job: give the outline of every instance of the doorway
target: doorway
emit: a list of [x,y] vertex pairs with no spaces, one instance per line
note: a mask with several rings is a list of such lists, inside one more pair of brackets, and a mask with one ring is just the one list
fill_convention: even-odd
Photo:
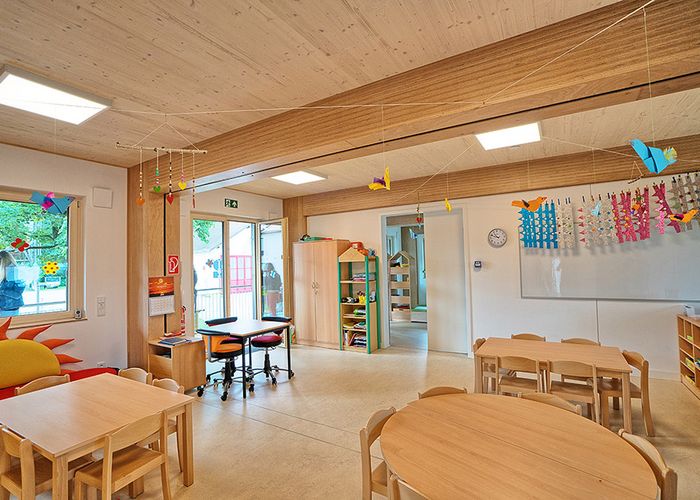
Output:
[[389,316],[390,342],[391,346],[417,350],[428,350],[427,279],[425,261],[425,237],[423,223],[413,214],[386,217],[385,230],[388,268],[387,279],[387,289],[389,293]]

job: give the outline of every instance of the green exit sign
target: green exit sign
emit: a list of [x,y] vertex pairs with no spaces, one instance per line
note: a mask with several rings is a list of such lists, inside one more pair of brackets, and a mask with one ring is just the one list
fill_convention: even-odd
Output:
[[238,208],[238,200],[233,199],[229,199],[225,198],[224,202],[224,206],[227,208]]

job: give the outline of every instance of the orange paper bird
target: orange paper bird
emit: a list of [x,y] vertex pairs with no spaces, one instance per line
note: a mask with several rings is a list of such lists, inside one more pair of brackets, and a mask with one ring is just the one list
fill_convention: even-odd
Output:
[[512,202],[512,206],[525,209],[531,212],[536,212],[544,201],[548,198],[541,196],[533,200],[528,201],[524,200],[516,200]]
[[697,214],[699,210],[697,209],[692,209],[685,213],[669,214],[669,219],[676,222],[689,223]]

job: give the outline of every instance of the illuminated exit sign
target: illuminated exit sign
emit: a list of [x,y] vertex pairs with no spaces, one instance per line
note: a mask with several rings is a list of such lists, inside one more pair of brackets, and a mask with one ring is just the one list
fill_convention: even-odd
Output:
[[236,209],[239,207],[238,200],[225,198],[224,201],[224,206],[227,208],[232,208]]

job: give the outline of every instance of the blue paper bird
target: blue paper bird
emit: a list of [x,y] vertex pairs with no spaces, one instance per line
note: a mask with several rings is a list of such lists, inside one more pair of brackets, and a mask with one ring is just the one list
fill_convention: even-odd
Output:
[[636,153],[637,153],[651,173],[658,174],[662,172],[666,167],[676,162],[677,153],[673,147],[662,150],[659,148],[647,146],[645,143],[638,139],[634,139],[630,142]]
[[50,192],[45,195],[39,192],[33,192],[30,200],[40,205],[48,213],[56,215],[65,214],[69,206],[75,199],[71,197],[63,197],[59,198],[55,197],[53,192]]
[[596,217],[598,217],[600,216],[601,206],[601,201],[598,201],[595,206],[591,211],[591,214]]

